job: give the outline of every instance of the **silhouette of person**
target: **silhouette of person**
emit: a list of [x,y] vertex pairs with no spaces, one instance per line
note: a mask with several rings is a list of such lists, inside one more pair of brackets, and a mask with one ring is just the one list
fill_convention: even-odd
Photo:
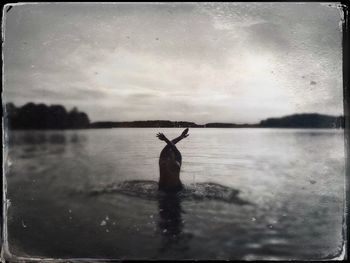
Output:
[[180,152],[175,145],[176,143],[189,136],[188,132],[189,130],[188,128],[183,131],[181,135],[171,141],[167,139],[163,133],[158,133],[156,136],[161,140],[166,142],[167,144],[163,149],[160,154],[159,161],[160,174],[159,181],[159,190],[169,193],[175,193],[183,189],[182,184],[180,180],[180,170],[182,162],[182,157]]

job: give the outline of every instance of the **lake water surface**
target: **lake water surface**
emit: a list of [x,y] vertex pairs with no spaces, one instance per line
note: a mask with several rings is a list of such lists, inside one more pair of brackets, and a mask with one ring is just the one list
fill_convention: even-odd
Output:
[[119,128],[107,129],[55,131],[11,131],[8,138],[9,146],[5,150],[5,167],[10,205],[8,212],[8,238],[9,250],[13,255],[23,257],[129,259],[239,259],[248,260],[271,259],[320,259],[338,255],[342,249],[343,241],[342,231],[344,210],[345,180],[344,134],[342,130],[252,129],[236,129],[194,128],[189,130],[190,136],[177,144],[182,156],[181,179],[187,189],[177,196],[170,197],[159,194],[157,190],[157,182],[159,174],[158,157],[165,144],[154,136],[159,132],[163,132],[171,139],[179,135],[183,129],[171,128]]

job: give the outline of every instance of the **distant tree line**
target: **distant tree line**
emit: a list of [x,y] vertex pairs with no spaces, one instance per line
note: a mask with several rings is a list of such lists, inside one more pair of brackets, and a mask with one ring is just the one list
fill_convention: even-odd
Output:
[[193,122],[181,121],[156,120],[121,122],[96,122],[90,123],[88,115],[83,112],[79,112],[75,106],[69,113],[62,105],[54,105],[48,106],[44,104],[35,104],[31,102],[21,107],[17,107],[12,103],[5,104],[5,111],[4,115],[5,127],[12,129],[68,129],[91,128],[98,128],[139,127],[143,128],[148,127],[173,128],[180,127],[205,128],[344,128],[344,116],[332,116],[313,113],[309,114],[297,114],[276,118],[269,118],[256,124],[215,123],[210,123],[199,125]]
[[35,104],[31,102],[26,104],[21,107],[17,107],[12,103],[6,103],[5,108],[4,117],[5,125],[11,129],[70,129],[89,128],[90,124],[90,121],[87,114],[83,112],[79,112],[77,108],[75,107],[68,112],[62,105],[54,105],[48,106],[44,104]]
[[244,124],[226,123],[208,123],[204,125],[203,126],[203,127],[210,128],[255,128],[260,126],[257,124]]
[[158,120],[149,120],[145,121],[141,121],[119,122],[97,122],[91,123],[90,127],[93,128],[108,128],[129,127],[141,127],[145,128],[150,127],[174,128],[179,127],[203,127],[203,125],[198,125],[193,122],[180,121]]
[[253,124],[218,123],[209,123],[200,125],[193,122],[160,120],[122,122],[95,122],[90,124],[90,128],[108,128],[131,127],[152,127],[171,128],[178,127],[207,128],[344,128],[344,116],[331,116],[312,113],[310,114],[296,114],[278,118],[270,118],[263,120],[259,123]]
[[278,128],[344,128],[345,121],[343,116],[332,116],[324,115],[313,113],[309,114],[296,114],[279,118],[271,118],[264,120],[260,122],[259,127]]

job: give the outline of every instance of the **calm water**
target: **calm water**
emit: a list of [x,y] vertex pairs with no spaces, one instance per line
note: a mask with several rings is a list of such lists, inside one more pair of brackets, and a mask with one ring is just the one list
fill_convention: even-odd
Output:
[[343,131],[333,130],[254,129],[190,129],[190,136],[177,144],[183,158],[181,178],[186,187],[185,192],[176,197],[168,197],[157,194],[158,158],[164,143],[155,137],[156,132],[161,131],[171,138],[177,136],[183,129],[120,128],[114,129],[67,131],[16,131],[10,133],[6,164],[8,187],[8,198],[11,202],[8,212],[8,238],[10,252],[17,256],[65,258],[198,259],[319,259],[338,254],[342,247],[342,230],[345,168]]

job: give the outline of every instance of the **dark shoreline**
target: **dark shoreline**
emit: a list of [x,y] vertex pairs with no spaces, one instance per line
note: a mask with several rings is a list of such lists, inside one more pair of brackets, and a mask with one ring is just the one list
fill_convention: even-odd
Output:
[[120,128],[124,127],[135,128],[310,128],[308,129],[321,128],[325,129],[334,128],[344,128],[344,116],[331,116],[312,113],[310,114],[297,114],[276,118],[269,118],[256,124],[246,124],[224,123],[208,123],[203,125],[199,125],[193,122],[179,121],[167,121],[163,120],[143,121],[121,122],[96,122],[90,123],[90,128]]
[[[7,130],[14,131],[59,131],[80,130],[89,130],[108,129],[128,128],[132,129],[137,128],[168,128],[166,129],[173,128],[177,129],[182,128],[188,128],[186,127],[160,127],[156,126],[142,127],[133,127],[122,126],[118,127],[97,127],[79,128],[75,128],[53,129],[31,128],[17,128],[15,129],[11,128]],[[284,130],[291,129],[300,129],[311,130],[315,129],[324,130],[344,130],[344,128],[342,127],[264,127],[260,126],[248,127],[205,127],[201,126],[203,127],[189,127],[192,129],[223,129],[221,128],[228,129],[286,129]]]
[[12,103],[7,103],[5,107],[4,116],[4,126],[12,130],[56,130],[79,129],[119,128],[272,128],[313,129],[317,128],[324,129],[340,129],[345,127],[345,123],[344,116],[334,116],[315,113],[310,113],[296,114],[274,118],[268,118],[257,123],[253,124],[243,124],[214,122],[199,125],[193,122],[183,121],[157,120],[135,121],[121,121],[123,122],[108,121],[90,122],[88,115],[84,112],[80,112],[77,108],[67,111],[65,107],[61,105],[51,105],[28,103],[21,107],[17,107]]

